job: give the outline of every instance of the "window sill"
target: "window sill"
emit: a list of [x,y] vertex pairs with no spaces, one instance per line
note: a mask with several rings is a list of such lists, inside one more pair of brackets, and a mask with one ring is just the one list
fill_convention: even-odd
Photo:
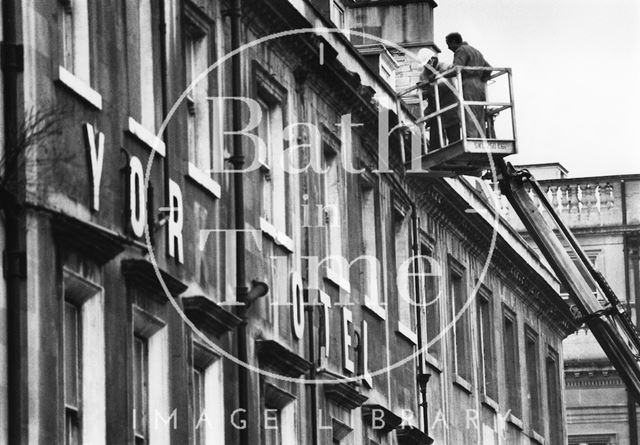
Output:
[[189,161],[188,166],[188,172],[187,177],[194,181],[197,184],[216,198],[220,199],[221,193],[221,188],[220,184],[213,179],[205,172]]
[[411,330],[411,329],[400,322],[398,322],[398,328],[396,332],[398,334],[403,337],[415,346],[416,344],[417,346],[417,334]]
[[454,379],[453,384],[468,394],[472,394],[472,386],[467,380],[460,376],[456,374],[455,376],[454,374]]
[[158,155],[165,157],[166,153],[166,148],[164,142],[141,124],[131,117],[128,117],[128,132],[138,139],[141,142],[151,149],[157,152]]
[[536,430],[531,430],[530,437],[533,441],[541,445],[545,445],[545,441],[544,437],[535,431]]
[[350,283],[347,279],[343,278],[341,274],[338,273],[334,270],[327,267],[325,279],[329,280],[347,293],[351,293],[351,288]]
[[425,353],[424,356],[425,362],[428,366],[434,370],[439,373],[442,373],[443,368],[441,363],[437,358],[432,355],[428,353]]
[[294,253],[294,242],[292,238],[287,235],[283,232],[278,231],[276,227],[264,218],[260,218],[260,228],[264,235],[268,237],[274,241],[276,245],[280,246],[286,250],[290,253]]
[[293,253],[295,249],[294,248],[294,242],[292,238],[287,235],[283,232],[277,232],[275,240],[276,244],[280,246],[286,250],[290,253]]
[[499,410],[499,406],[497,402],[492,398],[486,395],[487,394],[482,394],[481,399],[482,404],[492,410],[497,414]]
[[264,235],[266,235],[272,239],[275,239],[277,232],[275,226],[273,225],[265,219],[261,217],[259,221],[260,224],[260,228]]
[[365,295],[364,303],[364,307],[370,312],[377,317],[382,320],[386,320],[387,315],[386,313],[386,309],[377,302],[371,302]]
[[509,411],[508,422],[510,423],[517,428],[522,431],[524,426],[522,420],[517,417],[510,412]]
[[102,110],[102,96],[97,91],[93,89],[85,82],[63,67],[59,65],[58,70],[58,81],[88,103],[98,110]]

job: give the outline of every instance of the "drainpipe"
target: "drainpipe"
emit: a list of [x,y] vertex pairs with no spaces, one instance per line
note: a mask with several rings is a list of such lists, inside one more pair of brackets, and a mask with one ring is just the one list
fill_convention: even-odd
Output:
[[[429,431],[428,404],[426,390],[430,375],[425,372],[424,357],[424,350],[423,352],[424,342],[422,332],[422,322],[421,297],[424,290],[420,284],[420,275],[415,272],[421,270],[419,261],[414,261],[414,277],[413,275],[416,314],[418,350],[417,358],[418,362],[417,371],[418,369],[417,382],[420,393],[420,401],[418,405],[423,408],[423,424],[424,432],[428,437]],[[421,256],[419,240],[419,220],[417,214],[417,208],[415,204],[412,204],[412,249],[414,257]]]
[[[309,353],[310,361],[313,365],[310,370],[309,377],[312,382],[316,379],[316,358],[314,334],[314,317],[315,305],[309,304],[306,309],[307,313],[307,325],[308,323],[307,332],[308,330]],[[310,395],[311,410],[312,410],[310,419],[312,431],[312,445],[318,445],[317,408],[317,384],[311,384],[306,386],[309,387]]]
[[19,201],[18,180],[23,172],[19,172],[20,160],[25,153],[6,154],[18,150],[18,104],[19,74],[23,69],[23,55],[22,46],[18,41],[18,29],[19,21],[17,0],[2,0],[3,40],[1,45],[4,92],[5,155],[6,161],[4,174],[16,175],[7,182],[9,190],[5,190],[2,197],[5,220],[5,246],[3,266],[7,289],[6,306],[7,365],[8,443],[26,443],[27,408],[25,355],[26,347],[26,323],[25,294],[26,262],[24,233],[22,229],[25,216]]
[[[249,413],[249,382],[247,368],[243,365],[248,362],[247,343],[247,294],[245,262],[245,237],[244,194],[243,173],[234,173],[234,209],[236,236],[236,299],[238,303],[244,303],[238,306],[238,315],[242,320],[237,330],[237,352],[240,363],[238,367],[238,381],[239,409],[245,414],[246,428],[240,430],[240,445],[249,445],[249,432],[251,428],[251,417]],[[233,100],[232,107],[233,146],[233,154],[230,160],[235,170],[242,170],[244,166],[244,156],[242,142],[242,115],[241,104],[240,100]],[[229,14],[231,21],[231,49],[235,50],[241,46],[241,0],[232,0]],[[238,98],[242,96],[242,71],[240,54],[233,56],[231,61],[232,69],[232,96]]]
[[[161,97],[161,106],[163,119],[167,116],[169,95],[168,86],[167,51],[166,34],[167,26],[165,12],[165,1],[159,1],[159,12],[160,18],[159,29],[161,38],[160,47],[160,52],[161,88],[162,92]],[[163,172],[164,200],[167,208],[172,208],[172,203],[168,202],[169,196],[170,162],[170,152],[168,149],[166,155],[163,160]],[[164,131],[162,137],[166,147],[169,147],[169,126]],[[151,218],[151,221],[155,221],[155,218]],[[153,237],[153,230],[150,231]],[[151,188],[151,198],[153,197]],[[158,159],[157,154],[155,159]]]
[[[316,306],[310,301],[311,295],[307,290],[307,303],[309,303],[306,308],[307,316],[307,326],[306,330],[307,334],[309,361],[313,364],[309,373],[309,378],[311,382],[315,381],[317,374],[315,339],[315,333],[314,326]],[[312,445],[318,445],[319,441],[318,432],[318,421],[317,417],[318,411],[318,385],[314,384],[306,385],[307,386],[311,407],[311,413],[310,420],[312,432]],[[304,122],[306,117],[306,108],[304,92],[304,83],[306,79],[306,73],[300,73],[296,78],[297,85],[296,90],[300,103],[301,120]],[[310,239],[307,232],[304,237],[304,250],[308,256],[311,251]],[[305,174],[303,193],[309,195],[310,179]],[[305,158],[304,163],[309,162]],[[311,217],[308,212],[307,217]]]
[[[636,402],[632,396],[631,392],[627,391],[627,402],[629,429],[630,443],[634,444],[638,444],[637,411]],[[623,231],[623,241],[625,284],[625,288],[627,308],[630,309],[630,293],[629,260],[629,242],[627,232]],[[627,222],[626,184],[624,179],[620,180],[621,192],[621,205],[623,230],[627,228]],[[632,313],[637,314],[635,307]],[[636,301],[638,297],[636,294]]]

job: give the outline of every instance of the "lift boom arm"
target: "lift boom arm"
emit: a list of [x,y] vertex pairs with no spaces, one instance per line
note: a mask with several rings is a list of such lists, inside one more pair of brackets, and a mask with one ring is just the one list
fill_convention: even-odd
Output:
[[[422,82],[398,94],[398,115],[400,115],[400,100],[406,95],[417,91],[420,112],[422,117],[416,121],[423,133],[424,147],[429,150],[419,158],[421,168],[414,169],[413,158],[408,173],[426,177],[469,175],[479,176],[491,166],[491,158],[497,168],[501,190],[519,216],[527,230],[569,293],[573,304],[580,314],[580,321],[586,323],[635,398],[640,402],[640,338],[625,309],[603,277],[593,266],[568,228],[562,221],[538,184],[527,170],[516,170],[503,159],[516,152],[516,135],[511,73],[510,68],[458,67],[451,68],[458,82],[445,82],[446,90],[455,94],[455,102],[447,106],[441,103],[440,88],[447,73],[433,73],[433,79]],[[466,100],[463,92],[462,71],[489,71],[494,82],[489,82],[487,86],[499,86],[498,78],[506,79],[509,102],[482,102]],[[493,118],[509,108],[511,133],[500,139],[495,138]],[[491,116],[490,123],[478,122],[474,124],[481,135],[466,131],[468,116],[474,116],[476,106],[484,107]],[[459,122],[452,125],[459,132],[459,140],[449,140],[449,134],[443,137],[443,118],[456,109]],[[425,107],[422,90],[433,91],[430,108]],[[568,251],[578,260],[574,262]]]
[[[501,159],[497,162],[501,192],[509,201],[532,237],[562,283],[567,289],[583,320],[588,326],[629,389],[633,393],[636,400],[640,400],[640,338],[626,311],[604,278],[593,266],[571,232],[561,220],[537,182],[527,170],[517,170]],[[567,246],[576,255],[577,261],[573,261],[567,250]],[[598,293],[606,299],[605,305],[597,298]]]

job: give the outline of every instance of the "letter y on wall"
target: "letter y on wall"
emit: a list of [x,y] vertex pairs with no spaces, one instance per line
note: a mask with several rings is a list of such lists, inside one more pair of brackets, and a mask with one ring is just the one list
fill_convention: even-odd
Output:
[[99,194],[104,155],[104,134],[100,132],[96,132],[93,126],[88,123],[84,123],[84,129],[85,143],[89,152],[92,181],[92,187],[93,191],[92,198],[92,210],[99,211]]

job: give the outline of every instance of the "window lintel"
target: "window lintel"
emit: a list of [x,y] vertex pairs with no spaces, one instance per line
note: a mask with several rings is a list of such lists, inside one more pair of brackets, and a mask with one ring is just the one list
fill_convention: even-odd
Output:
[[253,60],[252,69],[255,82],[255,97],[258,97],[265,101],[269,106],[286,104],[287,90],[277,79],[275,74],[268,71],[258,60]]
[[465,269],[464,265],[450,254],[448,256],[448,262],[449,270],[454,274],[458,276],[462,279],[464,278],[465,274]]
[[164,327],[165,325],[164,321],[158,318],[136,305],[133,305],[132,312],[134,333],[139,336],[148,339]]
[[184,10],[183,14],[184,20],[184,25],[187,32],[194,38],[203,38],[208,34],[214,21],[203,9],[190,0],[186,0],[184,3]]
[[86,279],[76,272],[75,272],[65,267],[63,269],[64,295],[65,299],[77,306],[80,306],[93,296],[102,291],[102,288],[96,284]]
[[193,361],[194,367],[198,369],[203,370],[210,366],[210,365],[221,357],[213,351],[208,347],[201,343],[195,338],[192,343],[193,345]]

